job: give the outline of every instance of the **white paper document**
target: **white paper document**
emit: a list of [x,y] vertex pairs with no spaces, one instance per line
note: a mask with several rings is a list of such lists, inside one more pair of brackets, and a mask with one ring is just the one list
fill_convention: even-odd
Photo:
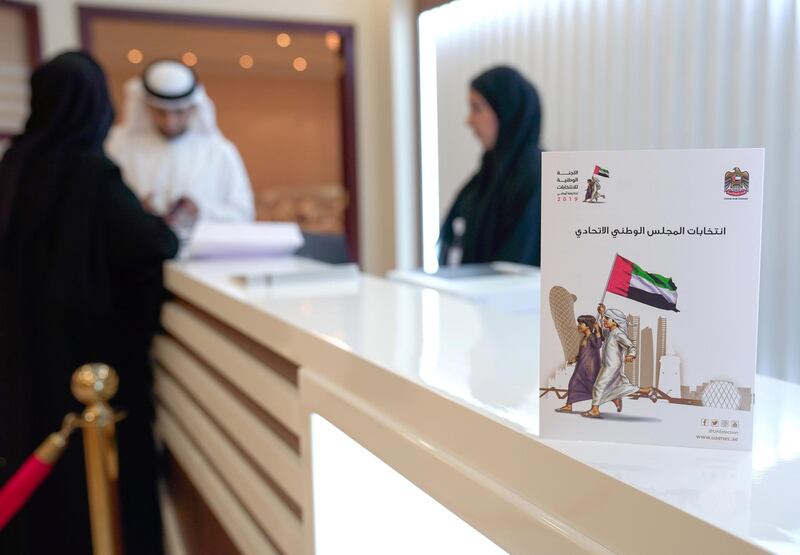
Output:
[[542,170],[542,247],[540,397],[540,434],[545,437],[745,450],[751,449],[756,359],[764,155],[763,149],[719,149],[707,150],[579,152],[544,152]]
[[286,222],[217,223],[200,221],[194,229],[187,248],[189,257],[194,258],[238,257],[253,256],[274,256],[291,254],[305,243],[299,227],[296,223]]
[[319,286],[337,282],[357,280],[361,274],[358,265],[354,263],[347,264],[333,265],[326,264],[322,267],[314,270],[283,272],[240,274],[232,276],[233,281],[239,285],[250,289],[267,288],[284,288],[288,287]]

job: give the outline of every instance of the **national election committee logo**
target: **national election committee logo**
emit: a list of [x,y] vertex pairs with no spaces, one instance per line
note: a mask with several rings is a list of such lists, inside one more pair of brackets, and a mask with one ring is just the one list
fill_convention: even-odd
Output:
[[587,179],[586,189],[583,202],[586,202],[595,204],[600,202],[601,197],[605,202],[605,194],[600,192],[602,188],[599,178],[597,177],[610,178],[610,171],[597,165],[595,165],[591,178]]

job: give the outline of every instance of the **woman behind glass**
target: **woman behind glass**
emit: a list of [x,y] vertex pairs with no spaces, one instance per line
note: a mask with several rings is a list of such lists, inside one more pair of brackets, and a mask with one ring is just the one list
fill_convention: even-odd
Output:
[[460,191],[445,220],[440,233],[439,261],[441,265],[506,261],[538,266],[540,262],[541,166],[541,152],[539,145],[541,126],[541,109],[538,95],[532,84],[511,67],[496,67],[481,74],[472,81],[469,93],[470,114],[467,122],[485,149],[480,169]]
[[[67,52],[38,68],[31,78],[31,111],[24,133],[16,138],[0,163],[0,483],[4,483],[44,438],[59,427],[65,413],[82,409],[70,394],[70,377],[75,368],[86,362],[105,362],[117,368],[122,383],[114,403],[129,413],[117,428],[120,466],[119,488],[125,550],[128,554],[162,554],[160,517],[156,487],[156,458],[152,434],[151,368],[147,352],[159,318],[162,261],[176,255],[178,241],[163,219],[147,213],[122,180],[118,169],[101,149],[114,115],[102,70],[88,55]],[[85,473],[80,436],[76,435],[52,474],[0,536],[0,553],[51,554],[86,554],[91,552]]]

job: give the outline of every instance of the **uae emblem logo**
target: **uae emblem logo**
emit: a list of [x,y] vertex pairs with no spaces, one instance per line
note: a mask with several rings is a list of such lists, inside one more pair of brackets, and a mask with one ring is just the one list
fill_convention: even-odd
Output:
[[724,176],[724,186],[725,194],[735,197],[741,197],[749,192],[749,172],[743,171],[738,167],[736,167],[731,171],[727,171]]

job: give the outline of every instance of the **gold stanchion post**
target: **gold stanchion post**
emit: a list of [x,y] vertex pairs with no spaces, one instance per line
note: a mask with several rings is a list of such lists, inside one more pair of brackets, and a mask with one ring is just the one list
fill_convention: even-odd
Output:
[[93,555],[122,555],[121,530],[120,526],[117,488],[118,470],[118,461],[115,434],[115,426],[120,417],[115,413],[108,403],[118,391],[119,379],[115,370],[108,365],[96,363],[82,365],[73,373],[71,387],[73,395],[86,406],[81,416],[80,426],[83,430],[84,448],[92,535]]

